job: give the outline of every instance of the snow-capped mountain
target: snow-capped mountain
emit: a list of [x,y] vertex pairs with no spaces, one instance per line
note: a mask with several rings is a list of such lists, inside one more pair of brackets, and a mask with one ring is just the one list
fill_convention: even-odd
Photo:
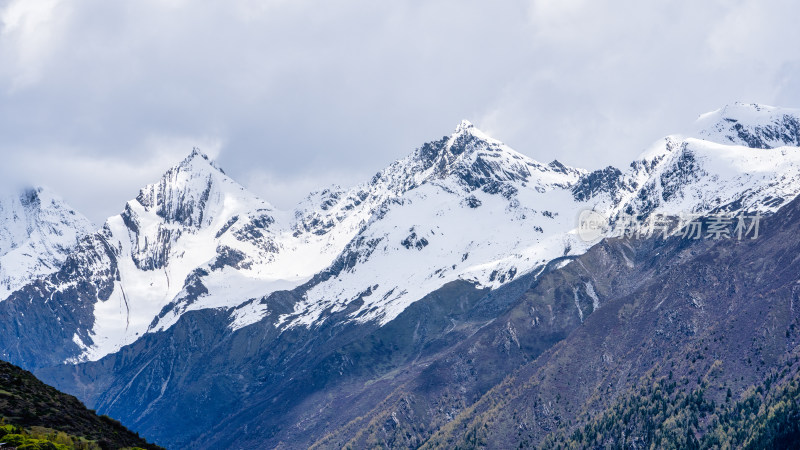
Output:
[[759,105],[749,105],[737,103],[700,116],[688,134],[672,135],[654,143],[625,171],[610,167],[590,173],[573,189],[576,198],[591,208],[613,219],[621,214],[630,214],[646,218],[654,214],[669,216],[715,212],[734,213],[741,210],[769,213],[791,200],[800,192],[800,127],[800,111]]
[[[552,259],[580,255],[601,238],[584,242],[575,231],[580,212],[590,208],[612,220],[626,213],[645,219],[654,214],[707,213],[713,211],[773,211],[800,192],[797,111],[738,104],[702,116],[688,135],[672,135],[654,144],[624,171],[611,167],[593,172],[567,167],[557,161],[545,165],[517,152],[463,121],[451,135],[425,144],[365,182],[350,189],[333,188],[313,193],[292,211],[280,211],[239,185],[197,150],[126,204],[122,213],[107,220],[101,230],[84,238],[61,270],[12,294],[5,306],[17,322],[38,319],[51,323],[57,336],[31,338],[6,349],[3,356],[22,363],[49,348],[45,359],[31,365],[97,360],[151,333],[167,330],[189,311],[216,309],[227,311],[231,332],[266,319],[280,329],[318,326],[331,315],[346,311],[347,322],[388,324],[411,304],[452,281],[465,280],[483,288],[495,289],[522,275],[543,270]],[[299,289],[300,300],[280,314],[267,300],[273,291]],[[7,330],[20,328],[20,324],[0,323]]]
[[[145,189],[98,232],[85,237],[58,272],[21,288],[0,305],[0,356],[34,369],[55,366],[46,379],[66,388],[100,410],[113,412],[153,436],[169,438],[176,447],[185,447],[213,427],[249,432],[253,443],[279,429],[284,411],[300,410],[294,432],[301,433],[310,414],[300,405],[335,380],[361,386],[360,374],[394,377],[386,372],[435,351],[493,321],[516,293],[522,295],[541,275],[582,254],[604,236],[585,242],[576,231],[580,212],[591,209],[612,222],[627,214],[643,220],[656,215],[756,212],[768,215],[800,194],[800,155],[795,124],[800,116],[796,111],[737,104],[703,116],[688,132],[658,140],[628,167],[588,171],[567,167],[557,161],[545,165],[519,153],[463,121],[451,135],[425,144],[362,184],[349,189],[334,187],[311,194],[292,211],[279,211],[234,182],[198,150]],[[557,294],[575,304],[552,318],[571,326],[604,305],[587,272],[580,284]],[[514,345],[514,330],[500,327],[496,345]],[[534,345],[542,351],[563,337],[557,333]],[[253,410],[266,422],[253,423]]]
[[[278,211],[232,180],[200,151],[194,150],[185,160],[171,169],[157,182],[142,189],[136,199],[128,202],[121,214],[110,218],[96,236],[103,247],[108,247],[110,252],[100,252],[95,245],[89,253],[103,256],[93,263],[102,265],[100,272],[113,275],[106,282],[108,291],[94,301],[92,327],[76,328],[73,340],[82,350],[72,360],[97,359],[134,341],[146,332],[161,330],[170,325],[187,311],[208,308],[229,308],[277,290],[291,289],[305,282],[329,265],[358,230],[359,208],[353,207],[349,216],[321,214],[318,223],[306,215]],[[332,222],[337,224],[336,234],[324,231]]]
[[57,271],[81,238],[91,232],[93,227],[89,220],[75,211],[47,189],[39,187],[6,193],[0,200],[0,301],[4,300],[14,291],[34,279]]
[[375,209],[363,228],[341,253],[333,276],[312,286],[292,314],[281,317],[280,322],[289,325],[311,325],[318,321],[323,311],[330,313],[346,309],[351,302],[358,300],[363,303],[349,315],[357,321],[377,320],[387,324],[410,304],[447,283],[458,279],[469,280],[492,289],[512,280],[517,275],[545,265],[550,259],[585,250],[585,244],[572,235],[564,233],[575,226],[575,206],[570,189],[584,172],[555,162],[547,165],[535,161],[484,134],[464,120],[452,135],[426,144],[379,174],[360,191],[386,190],[385,201]]
[[[565,248],[580,248],[582,243],[572,236],[546,234],[573,226],[574,216],[560,213],[561,199],[546,200],[557,189],[565,200],[571,196],[569,189],[583,172],[557,164],[541,165],[483,134],[469,123],[463,121],[452,135],[424,145],[409,156],[389,166],[367,182],[348,190],[332,189],[310,195],[292,214],[269,209],[256,236],[237,221],[241,211],[225,214],[234,228],[215,225],[215,246],[221,249],[220,256],[192,272],[185,285],[158,315],[149,329],[156,332],[170,326],[186,311],[211,307],[242,306],[232,311],[232,329],[258,321],[270,312],[268,306],[258,301],[277,288],[290,289],[308,281],[305,301],[296,307],[296,313],[280,318],[288,326],[314,323],[322,310],[333,312],[359,298],[377,299],[378,303],[368,302],[352,316],[362,321],[376,319],[388,322],[408,305],[453,279],[467,279],[495,287],[513,279],[518,270],[528,270],[564,254]],[[510,232],[487,237],[486,229],[497,223],[510,223]],[[519,203],[544,205],[551,200],[552,208],[531,209]],[[311,277],[327,268],[325,277]],[[429,265],[421,269],[418,263],[423,258]],[[407,289],[406,284],[416,285],[414,290]],[[253,247],[255,236],[261,241]]]
[[787,146],[800,147],[800,110],[754,104],[735,103],[702,115],[695,123],[693,136],[722,144],[731,144],[764,149]]
[[[417,173],[405,194],[384,204],[339,257],[335,275],[311,287],[292,313],[279,318],[280,325],[314,325],[324,312],[344,311],[357,301],[361,305],[349,314],[355,320],[388,323],[410,304],[454,279],[469,280],[482,287],[497,288],[520,274],[540,270],[554,258],[582,253],[601,238],[585,241],[578,238],[575,229],[580,212],[589,208],[608,218],[610,223],[624,214],[636,216],[643,222],[655,215],[675,217],[716,212],[735,214],[740,211],[770,213],[800,193],[800,153],[797,149],[799,112],[763,106],[736,104],[700,117],[695,127],[697,137],[674,135],[654,143],[625,172],[612,167],[592,172],[566,167],[556,161],[544,166],[480,132],[466,121],[459,125],[453,135],[425,145],[410,156],[398,162],[375,179],[392,178],[393,173]],[[259,320],[264,311],[249,317],[236,310],[237,327]],[[745,134],[758,140],[760,152],[739,139]],[[748,126],[726,129],[735,114]]]

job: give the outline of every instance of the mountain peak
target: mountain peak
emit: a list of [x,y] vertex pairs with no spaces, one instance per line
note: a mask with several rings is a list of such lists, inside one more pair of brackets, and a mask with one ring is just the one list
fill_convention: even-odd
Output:
[[211,219],[207,209],[209,202],[219,202],[227,193],[239,197],[256,198],[230,178],[205,154],[195,147],[185,159],[165,172],[158,182],[147,186],[141,190],[136,200],[147,209],[154,208],[158,215],[168,220],[194,226],[199,226]]
[[67,205],[60,197],[47,188],[29,186],[0,195],[0,301],[4,300],[12,292],[28,283],[31,279],[51,273],[58,269],[81,238],[93,230],[93,226],[90,221]]
[[213,160],[198,147],[193,147],[191,153],[185,158],[182,161],[177,167],[182,168],[187,168],[205,170],[211,168],[215,171],[225,173]]
[[467,120],[463,120],[456,126],[455,130],[455,134],[458,134],[463,133],[470,129],[475,128],[473,124],[469,121]]
[[776,107],[753,103],[749,104],[738,102],[701,115],[695,123],[693,135],[710,141],[728,145],[733,144],[763,149],[784,146],[800,146],[800,110]]
[[441,139],[423,144],[416,152],[416,159],[422,160],[424,170],[435,167],[438,174],[448,171],[450,167],[465,157],[480,149],[485,149],[491,147],[498,150],[503,147],[502,143],[488,136],[479,130],[470,122],[462,119],[450,136],[445,136]]
[[21,189],[19,192],[20,196],[20,201],[24,204],[35,206],[40,209],[57,208],[63,208],[71,213],[73,212],[72,210],[58,194],[47,187],[43,186],[35,186],[31,185]]
[[189,158],[198,157],[200,157],[204,159],[209,160],[208,156],[203,152],[201,151],[199,147],[193,147],[191,154],[190,153]]
[[[416,186],[424,180],[441,179],[452,176],[470,191],[480,187],[493,192],[499,192],[501,183],[512,182],[527,183],[533,176],[538,186],[549,185],[565,185],[575,181],[584,171],[565,166],[557,161],[547,166],[516,151],[500,141],[484,133],[467,120],[462,120],[451,135],[423,144],[410,158],[410,168],[400,169],[409,177],[415,181],[402,186]],[[517,188],[504,187],[507,193]],[[400,167],[409,165],[400,161]]]
[[27,239],[41,227],[55,227],[66,224],[70,224],[78,234],[87,234],[92,227],[89,221],[70,207],[56,194],[47,188],[39,186],[29,186],[0,195],[0,257],[11,249],[15,248],[23,241]]

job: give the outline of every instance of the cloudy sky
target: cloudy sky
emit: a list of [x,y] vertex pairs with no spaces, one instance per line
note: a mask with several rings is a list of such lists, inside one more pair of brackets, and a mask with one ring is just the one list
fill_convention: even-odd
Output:
[[190,2],[186,0],[0,0],[0,176],[4,190],[17,183],[45,184],[97,223],[120,211],[125,201],[197,146],[216,158],[226,172],[279,207],[289,208],[310,190],[333,183],[349,185],[363,180],[426,141],[446,135],[464,118],[525,154],[542,161],[558,160],[589,169],[627,162],[658,137],[686,129],[699,114],[738,100],[800,108],[800,7],[795,2],[754,0],[729,1],[541,0],[495,2],[455,0],[377,2],[373,1],[237,0]]

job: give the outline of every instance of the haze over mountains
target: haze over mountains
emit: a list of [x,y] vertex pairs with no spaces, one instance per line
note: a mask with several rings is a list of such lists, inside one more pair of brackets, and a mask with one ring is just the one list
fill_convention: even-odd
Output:
[[[628,255],[619,241],[604,252],[604,236],[585,242],[576,232],[578,214],[590,208],[613,222],[628,214],[643,220],[658,215],[759,213],[769,217],[800,194],[800,111],[737,103],[702,116],[690,134],[669,136],[656,142],[628,167],[591,171],[532,160],[462,121],[451,135],[426,143],[360,185],[347,189],[335,187],[313,193],[292,211],[278,210],[231,179],[197,149],[93,232],[84,218],[38,189],[2,202],[4,232],[0,266],[9,293],[0,304],[0,357],[27,368],[161,445],[246,447],[257,442],[300,448],[316,442],[334,447],[368,438],[415,447],[436,434],[511,372],[537,357],[594,317],[594,313],[654,275],[651,261],[659,255],[650,243]],[[490,354],[493,367],[477,366],[464,342],[481,343],[473,353],[526,348],[501,364]],[[405,417],[408,438],[386,432],[389,418]],[[622,291],[613,279],[627,270],[628,282]],[[678,244],[672,244],[675,262],[687,258]],[[431,399],[417,410],[413,398],[429,394]],[[399,416],[385,413],[411,407]]]

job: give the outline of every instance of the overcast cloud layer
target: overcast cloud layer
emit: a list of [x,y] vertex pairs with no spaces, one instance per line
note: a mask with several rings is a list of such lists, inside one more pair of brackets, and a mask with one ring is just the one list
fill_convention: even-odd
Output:
[[686,129],[698,114],[738,101],[800,107],[800,5],[790,1],[658,1],[556,0],[489,2],[454,0],[417,2],[246,0],[195,2],[180,0],[0,0],[0,175],[6,183],[46,184],[97,223],[121,210],[124,202],[197,146],[216,158],[226,172],[277,206],[289,208],[309,191],[335,182],[346,186],[363,180],[426,141],[449,133],[464,118],[518,150],[544,163],[556,158],[566,163],[591,169],[609,164],[624,165],[658,137]]

